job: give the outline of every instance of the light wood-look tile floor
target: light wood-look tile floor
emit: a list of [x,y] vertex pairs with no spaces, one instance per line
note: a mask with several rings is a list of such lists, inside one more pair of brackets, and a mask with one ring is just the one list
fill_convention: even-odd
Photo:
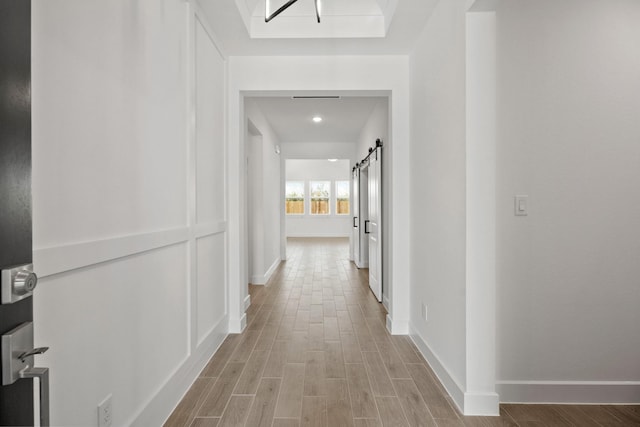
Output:
[[282,264],[267,287],[250,286],[251,306],[247,313],[247,329],[241,334],[228,336],[166,423],[166,427],[270,426],[275,427],[314,426],[324,427],[433,426],[445,427],[484,426],[623,426],[640,425],[640,408],[636,406],[591,406],[501,405],[501,417],[462,417],[408,336],[390,336],[385,327],[385,311],[368,289],[367,270],[358,270],[348,259],[348,241],[344,239],[288,239],[288,262]]

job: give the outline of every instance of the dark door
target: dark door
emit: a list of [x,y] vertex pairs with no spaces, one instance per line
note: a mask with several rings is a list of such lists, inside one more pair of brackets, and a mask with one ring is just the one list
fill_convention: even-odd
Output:
[[[30,94],[31,76],[31,0],[0,0],[0,268],[31,263],[32,259],[31,171],[31,98]],[[29,426],[34,425],[33,379],[21,379],[11,385],[0,387],[0,426]],[[0,305],[0,335],[25,322],[32,321],[32,297],[15,303]]]

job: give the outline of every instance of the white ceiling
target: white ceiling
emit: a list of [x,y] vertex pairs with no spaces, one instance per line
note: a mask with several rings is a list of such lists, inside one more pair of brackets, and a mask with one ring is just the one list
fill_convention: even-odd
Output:
[[[401,55],[410,53],[428,18],[438,0],[322,0],[322,21],[319,25],[315,19],[315,9],[313,0],[300,0],[269,23],[264,22],[265,0],[198,0],[222,51],[228,56],[323,55]],[[272,97],[268,98],[251,98],[256,101],[282,142],[355,142],[379,98],[363,97],[344,97],[339,100],[296,100]],[[273,11],[287,0],[270,0],[270,6]],[[321,124],[312,123],[311,118],[317,114],[323,116],[324,120]]]
[[[199,0],[203,11],[206,15],[226,55],[315,55],[406,54],[410,53],[432,10],[438,0],[323,0],[323,23],[315,23],[313,0],[300,0],[268,24],[264,23],[264,0]],[[283,4],[287,0],[271,0],[274,5]],[[256,28],[254,39],[250,37],[250,28]],[[258,38],[259,30],[268,32]]]
[[[364,37],[385,37],[389,25],[392,20],[398,0],[298,0],[267,24],[265,21],[266,7],[269,15],[273,13],[280,7],[286,4],[288,0],[235,0],[236,5],[251,38],[341,38]],[[315,6],[317,1],[321,13],[321,23],[317,23]]]
[[[349,143],[357,142],[360,133],[377,103],[385,99],[378,97],[343,97],[339,99],[293,99],[289,97],[263,97],[259,98],[249,98],[248,102],[254,101],[263,113],[282,143],[327,142]],[[323,118],[322,123],[313,123],[312,118],[317,115]]]

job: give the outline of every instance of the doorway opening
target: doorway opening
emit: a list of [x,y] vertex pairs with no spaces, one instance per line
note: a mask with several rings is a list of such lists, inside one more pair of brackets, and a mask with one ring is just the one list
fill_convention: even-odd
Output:
[[[390,93],[370,92],[331,93],[331,99],[323,95],[297,97],[298,91],[241,93],[241,115],[244,125],[244,137],[241,152],[244,159],[256,151],[256,133],[261,135],[262,153],[277,153],[278,170],[262,171],[262,182],[258,168],[249,166],[240,189],[244,194],[245,239],[240,240],[247,246],[239,252],[245,256],[247,283],[260,284],[248,266],[256,266],[256,259],[261,253],[256,247],[274,243],[274,234],[278,234],[279,256],[277,262],[287,261],[287,237],[342,237],[348,239],[349,247],[347,258],[363,270],[371,267],[368,255],[371,235],[365,240],[355,233],[365,227],[364,220],[360,223],[354,209],[367,210],[367,232],[372,226],[380,231],[374,243],[378,242],[379,255],[376,259],[378,291],[376,297],[389,312],[391,308],[391,283],[390,230],[380,226],[380,218],[391,218],[390,194],[392,179],[390,158],[381,158],[376,179],[377,190],[386,197],[378,196],[377,220],[372,222],[369,216],[369,168],[362,173],[365,178],[357,189],[353,187],[352,168],[363,159],[379,139],[385,142],[385,152],[391,153],[393,144],[390,138]],[[255,220],[260,202],[264,208],[260,215],[263,229],[270,231],[271,237],[260,242]],[[270,264],[272,256],[262,266],[259,276],[267,283],[271,273],[277,269],[277,264]],[[264,181],[278,175],[279,185],[267,191]],[[273,206],[267,208],[266,199],[277,201],[275,219],[272,212]],[[240,300],[247,306],[248,290],[241,290]],[[303,172],[315,169],[321,171],[315,175],[296,176]],[[342,172],[334,177],[329,171],[338,166]],[[356,200],[357,195],[367,195],[365,200]],[[385,174],[381,173],[384,161]]]

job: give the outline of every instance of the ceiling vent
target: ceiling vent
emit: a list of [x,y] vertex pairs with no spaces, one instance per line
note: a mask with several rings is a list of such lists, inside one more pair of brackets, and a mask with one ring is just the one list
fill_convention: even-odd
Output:
[[328,99],[341,99],[341,96],[292,96],[292,99],[305,99],[309,100]]

